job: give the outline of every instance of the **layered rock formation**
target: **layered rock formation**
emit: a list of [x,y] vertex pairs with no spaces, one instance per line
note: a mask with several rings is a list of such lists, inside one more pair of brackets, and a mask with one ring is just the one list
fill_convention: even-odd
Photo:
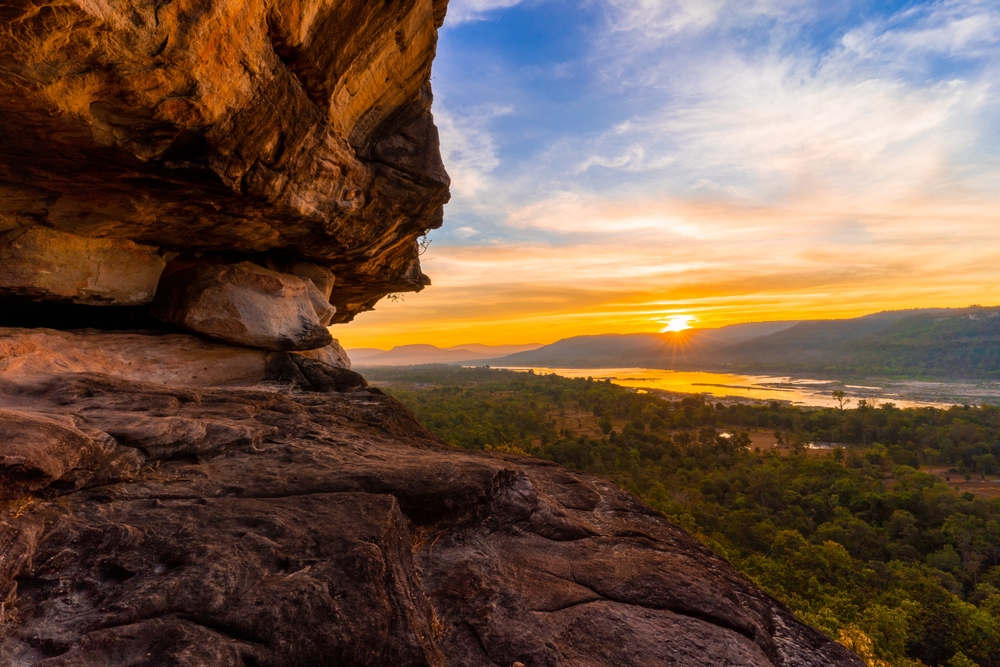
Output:
[[[449,188],[430,111],[429,74],[446,0],[341,1],[309,0],[71,0],[67,1],[5,0],[0,6],[0,259],[0,293],[96,304],[143,304],[152,300],[158,274],[176,252],[221,253],[230,263],[307,260],[331,269],[339,284],[331,295],[338,323],[347,321],[389,292],[420,290],[428,281],[419,268],[417,238],[440,223]],[[108,269],[134,275],[134,284],[109,286]]]
[[188,335],[151,332],[105,332],[94,330],[69,332],[41,329],[22,329],[0,328],[0,380],[29,376],[71,373],[101,373],[132,381],[195,387],[251,385],[288,375],[288,360],[301,366],[315,361],[335,369],[350,369],[351,363],[344,350],[335,342],[323,348],[284,355],[257,349],[219,344]]
[[0,528],[0,598],[3,602],[0,664],[56,666],[311,667],[315,665],[554,666],[821,666],[862,664],[844,648],[794,620],[790,613],[665,519],[609,483],[533,459],[458,451],[437,441],[399,404],[358,380],[346,392],[322,393],[314,385],[269,383],[221,389],[161,385],[80,374],[0,377],[0,470],[4,507]]

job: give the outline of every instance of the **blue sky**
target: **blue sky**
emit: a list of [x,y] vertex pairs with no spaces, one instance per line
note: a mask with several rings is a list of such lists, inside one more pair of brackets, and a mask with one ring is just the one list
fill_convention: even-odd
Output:
[[818,2],[810,0],[525,0],[453,0],[440,40],[433,80],[443,153],[455,185],[444,228],[435,232],[423,266],[436,285],[378,309],[339,331],[350,345],[413,342],[546,342],[577,333],[656,331],[670,316],[691,315],[701,326],[798,316],[848,316],[887,308],[1000,302],[1000,13],[1000,3],[969,0],[934,2]]

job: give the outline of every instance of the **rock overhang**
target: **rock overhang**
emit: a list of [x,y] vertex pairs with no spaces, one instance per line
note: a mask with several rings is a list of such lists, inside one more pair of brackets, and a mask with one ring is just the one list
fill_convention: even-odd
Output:
[[[157,264],[180,252],[222,254],[261,264],[305,260],[332,270],[338,284],[329,297],[337,311],[334,322],[347,322],[389,292],[418,291],[430,282],[420,271],[417,238],[441,224],[449,186],[431,113],[430,70],[446,5],[445,0],[392,0],[383,3],[307,0],[284,2],[228,0],[159,2],[88,0],[41,4],[11,0],[0,9],[0,89],[0,118],[5,136],[0,146],[0,231],[6,240],[40,227],[76,246],[130,242],[160,254]],[[33,298],[95,303],[101,299],[21,287],[0,284],[1,290]],[[41,269],[22,258],[23,274]],[[97,251],[95,264],[107,263]]]

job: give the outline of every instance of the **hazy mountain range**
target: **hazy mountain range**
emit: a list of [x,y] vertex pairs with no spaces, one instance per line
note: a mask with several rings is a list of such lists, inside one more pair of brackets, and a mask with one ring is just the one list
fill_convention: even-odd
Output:
[[571,337],[545,346],[521,346],[520,350],[474,345],[457,346],[446,350],[427,345],[397,347],[390,351],[348,350],[357,366],[433,363],[470,363],[504,366],[566,368],[641,367],[686,370],[722,370],[764,372],[990,378],[1000,377],[1000,307],[972,307],[963,309],[921,309],[881,312],[853,319],[788,321],[740,324],[710,329],[692,329],[678,333],[592,335]]
[[356,348],[346,350],[355,366],[401,366],[433,363],[458,364],[502,357],[508,355],[533,350],[543,346],[539,344],[511,345],[487,345],[472,343],[448,348],[441,348],[431,345],[421,344],[397,346],[389,350],[373,348]]

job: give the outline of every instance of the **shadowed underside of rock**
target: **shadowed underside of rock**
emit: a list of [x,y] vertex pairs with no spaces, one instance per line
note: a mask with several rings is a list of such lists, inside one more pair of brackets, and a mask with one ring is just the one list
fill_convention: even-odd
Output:
[[[90,266],[116,267],[144,253],[154,253],[145,264],[154,276],[172,252],[225,252],[239,260],[312,260],[333,270],[339,287],[332,294],[338,321],[347,321],[388,292],[419,290],[428,282],[419,269],[417,237],[440,224],[449,182],[440,159],[437,132],[430,113],[430,69],[447,0],[326,1],[322,0],[73,0],[56,2],[5,0],[0,6],[0,255],[18,262],[16,276],[0,271],[0,290],[35,298],[145,303],[153,294],[140,286],[123,295],[92,283]],[[83,253],[73,284],[25,283],[22,278],[48,269],[58,239],[63,241],[56,254]],[[19,250],[18,239],[45,228],[48,244],[46,253]]]
[[[806,666],[861,665],[845,649],[795,621],[790,613],[677,528],[612,484],[535,460],[465,452],[441,445],[393,400],[356,382],[341,393],[305,393],[278,385],[219,390],[145,384],[96,375],[0,378],[6,411],[0,417],[7,458],[33,429],[44,448],[22,448],[21,463],[34,457],[49,462],[33,485],[8,493],[0,533],[0,599],[4,599],[0,663],[51,667],[184,666],[440,665],[498,667],[658,665]],[[14,471],[0,458],[0,479]]]

